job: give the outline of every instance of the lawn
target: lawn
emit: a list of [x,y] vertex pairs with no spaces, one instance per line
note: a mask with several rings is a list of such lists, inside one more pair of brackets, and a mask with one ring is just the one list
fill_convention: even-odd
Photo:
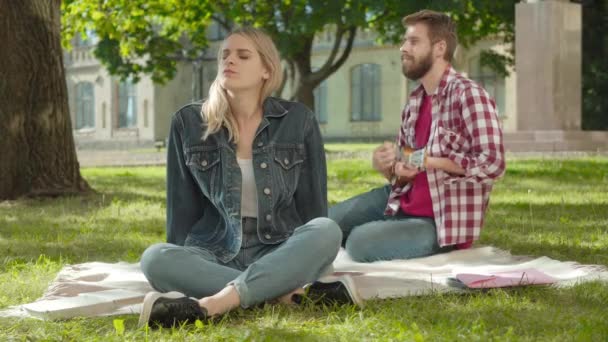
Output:
[[[495,290],[467,295],[442,294],[372,302],[364,309],[346,306],[325,308],[308,305],[293,307],[271,305],[251,310],[237,310],[215,323],[162,331],[138,330],[136,316],[77,319],[60,322],[0,318],[0,340],[34,341],[43,340],[83,341],[88,340],[209,340],[288,341],[415,340],[500,340],[594,340],[608,340],[608,284],[586,283],[568,289],[544,288],[523,288],[512,290]],[[94,261],[116,262],[122,260],[135,263],[146,246],[164,240],[164,169],[157,167],[144,168],[89,168],[81,171],[98,193],[87,197],[49,200],[24,200],[0,203],[0,308],[31,301],[39,297],[61,267],[67,264]],[[510,159],[505,177],[495,187],[482,238],[476,245],[492,245],[520,254],[549,257],[586,263],[608,265],[608,156],[568,158]],[[370,160],[355,156],[343,158],[341,147],[328,146],[329,172],[329,199],[332,204],[383,183],[382,179],[371,170]]]

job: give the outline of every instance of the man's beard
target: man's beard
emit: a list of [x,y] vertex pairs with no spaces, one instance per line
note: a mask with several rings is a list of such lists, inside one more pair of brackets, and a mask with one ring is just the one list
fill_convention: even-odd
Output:
[[430,50],[427,55],[423,57],[417,62],[416,59],[411,60],[409,69],[405,64],[402,64],[402,73],[409,79],[414,81],[418,81],[418,80],[426,75],[432,67],[433,62],[432,54]]

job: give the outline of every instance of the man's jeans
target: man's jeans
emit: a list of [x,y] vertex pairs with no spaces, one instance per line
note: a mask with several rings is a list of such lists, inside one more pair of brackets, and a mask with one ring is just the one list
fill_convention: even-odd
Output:
[[396,216],[385,216],[384,212],[390,192],[390,185],[381,187],[374,189],[369,192],[356,196],[329,208],[329,217],[339,225],[343,233],[343,242],[347,251],[353,260],[361,262],[370,262],[380,260],[406,259],[430,255],[451,250],[452,247],[439,248],[434,218],[407,216],[400,211]]
[[227,263],[221,263],[210,252],[198,247],[187,247],[164,243],[151,246],[143,253],[141,260],[141,270],[155,289],[162,292],[178,291],[195,298],[201,298],[214,295],[229,284],[234,285],[239,295],[242,307],[246,308],[279,297],[316,280],[331,266],[338,252],[342,237],[339,227],[332,221],[326,218],[317,218],[297,228],[289,239],[278,245],[263,244],[257,236],[257,220],[252,218],[243,218],[243,237],[241,249],[236,257]]

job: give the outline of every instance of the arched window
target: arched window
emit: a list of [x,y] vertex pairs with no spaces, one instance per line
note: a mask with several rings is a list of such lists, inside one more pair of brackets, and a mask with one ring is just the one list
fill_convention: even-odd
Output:
[[381,121],[381,69],[379,64],[361,64],[354,66],[351,70],[351,121]]
[[94,105],[94,90],[93,83],[89,82],[80,82],[76,84],[76,106],[75,129],[94,128],[95,124]]
[[137,102],[136,89],[135,85],[132,81],[128,80],[120,83],[119,86],[119,91],[118,93],[119,97],[118,102],[119,106],[118,125],[119,128],[126,128],[135,127],[137,124],[137,111],[136,104]]

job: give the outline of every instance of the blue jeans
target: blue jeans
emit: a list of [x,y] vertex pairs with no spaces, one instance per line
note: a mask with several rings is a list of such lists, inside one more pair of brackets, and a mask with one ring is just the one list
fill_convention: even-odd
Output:
[[434,219],[426,217],[417,217],[405,215],[401,211],[395,216],[386,216],[384,213],[391,187],[387,185],[356,196],[329,208],[329,217],[339,225],[343,234],[343,243],[347,251],[353,260],[361,262],[371,262],[381,260],[406,259],[430,255],[446,251],[452,250],[452,247],[440,248],[437,242],[436,228]]
[[279,245],[264,244],[259,239],[257,231],[257,220],[252,218],[244,218],[242,227],[243,233],[242,246],[236,257],[226,263],[222,263],[208,251],[202,248],[192,246],[188,247],[165,243],[153,245],[144,251],[141,260],[141,269],[153,288],[161,292],[177,291],[196,298],[201,298],[214,295],[229,284],[234,285],[239,295],[242,307],[246,308],[279,297],[316,280],[330,267],[339,250],[342,234],[336,223],[326,218],[317,218],[296,229],[291,237]]

